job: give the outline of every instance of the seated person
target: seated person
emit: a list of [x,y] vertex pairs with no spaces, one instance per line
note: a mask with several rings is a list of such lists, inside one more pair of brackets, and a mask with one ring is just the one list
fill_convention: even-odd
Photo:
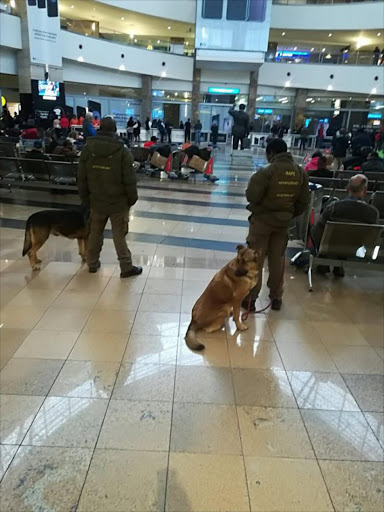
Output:
[[312,177],[329,178],[333,178],[334,174],[334,173],[327,168],[327,157],[323,156],[319,156],[318,158],[317,165],[317,169],[315,170],[310,171],[309,176]]
[[150,140],[150,141],[145,142],[143,146],[144,148],[148,148],[156,144],[158,140],[159,139],[155,136],[152,136]]
[[74,157],[76,154],[74,150],[72,141],[68,139],[66,139],[61,147],[60,145],[59,145],[55,147],[54,151],[53,149],[53,154],[57,155]]
[[322,155],[321,151],[316,151],[312,156],[305,166],[305,171],[308,172],[319,169],[318,168],[318,163],[319,157],[323,156]]
[[[312,231],[312,237],[317,248],[319,247],[325,228],[327,221],[340,222],[345,222],[371,224],[377,224],[379,219],[379,213],[377,209],[364,201],[367,191],[368,181],[365,175],[357,174],[350,178],[347,190],[349,194],[347,198],[343,200],[333,202],[324,210]],[[343,267],[335,267],[333,272],[337,276],[342,277],[344,273]],[[325,266],[318,266],[317,271],[323,273],[329,272],[329,267]]]
[[363,163],[361,167],[361,171],[364,173],[369,172],[384,172],[384,160],[380,158],[377,152],[370,152],[367,158],[367,161]]
[[27,152],[25,158],[30,159],[36,159],[41,160],[46,158],[43,152],[43,146],[41,141],[39,140],[38,140],[34,142],[34,146],[33,149]]
[[30,140],[33,139],[39,139],[39,135],[37,130],[36,127],[31,125],[31,126],[24,125],[23,128],[23,130],[21,134],[21,138]]

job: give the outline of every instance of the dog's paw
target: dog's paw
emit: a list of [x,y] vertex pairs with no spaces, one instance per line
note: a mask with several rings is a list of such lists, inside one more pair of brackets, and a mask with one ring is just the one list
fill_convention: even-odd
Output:
[[248,326],[243,323],[241,323],[236,326],[239,331],[244,331],[248,329]]

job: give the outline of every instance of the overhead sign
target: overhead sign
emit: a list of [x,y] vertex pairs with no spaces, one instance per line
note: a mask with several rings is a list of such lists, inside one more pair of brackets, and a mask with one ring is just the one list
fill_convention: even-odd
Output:
[[60,22],[58,4],[58,0],[26,0],[27,4],[28,30],[29,34],[30,58],[32,63],[58,66],[62,66],[62,53],[60,43]]
[[382,114],[378,113],[368,113],[368,119],[380,119],[382,118]]
[[215,94],[239,94],[240,90],[239,88],[229,88],[213,87],[209,87],[208,89],[208,93]]
[[258,110],[257,108],[257,113],[260,114],[273,114],[273,109],[267,108],[259,108]]

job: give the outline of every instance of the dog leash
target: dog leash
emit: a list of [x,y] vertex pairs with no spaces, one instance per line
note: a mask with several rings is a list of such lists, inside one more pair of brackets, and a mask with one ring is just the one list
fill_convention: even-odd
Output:
[[247,320],[249,316],[249,314],[256,314],[261,313],[267,310],[271,306],[272,302],[271,300],[268,305],[265,307],[259,310],[255,310],[254,312],[251,312],[250,309],[252,299],[251,295],[249,295],[247,309],[241,316],[241,321],[243,322]]

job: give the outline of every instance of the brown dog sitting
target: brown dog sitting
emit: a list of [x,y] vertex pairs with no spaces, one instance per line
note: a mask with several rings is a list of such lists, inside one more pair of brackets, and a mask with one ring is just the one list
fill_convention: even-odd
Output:
[[259,270],[259,264],[260,252],[249,249],[241,245],[237,246],[238,255],[223,268],[217,272],[201,296],[194,305],[192,312],[192,319],[187,331],[185,339],[188,347],[193,350],[202,350],[206,347],[198,342],[196,335],[197,331],[202,330],[206,332],[212,332],[220,329],[224,326],[225,319],[229,317],[232,311],[234,321],[238,330],[246,330],[247,326],[241,322],[240,313],[242,301],[256,284]]

